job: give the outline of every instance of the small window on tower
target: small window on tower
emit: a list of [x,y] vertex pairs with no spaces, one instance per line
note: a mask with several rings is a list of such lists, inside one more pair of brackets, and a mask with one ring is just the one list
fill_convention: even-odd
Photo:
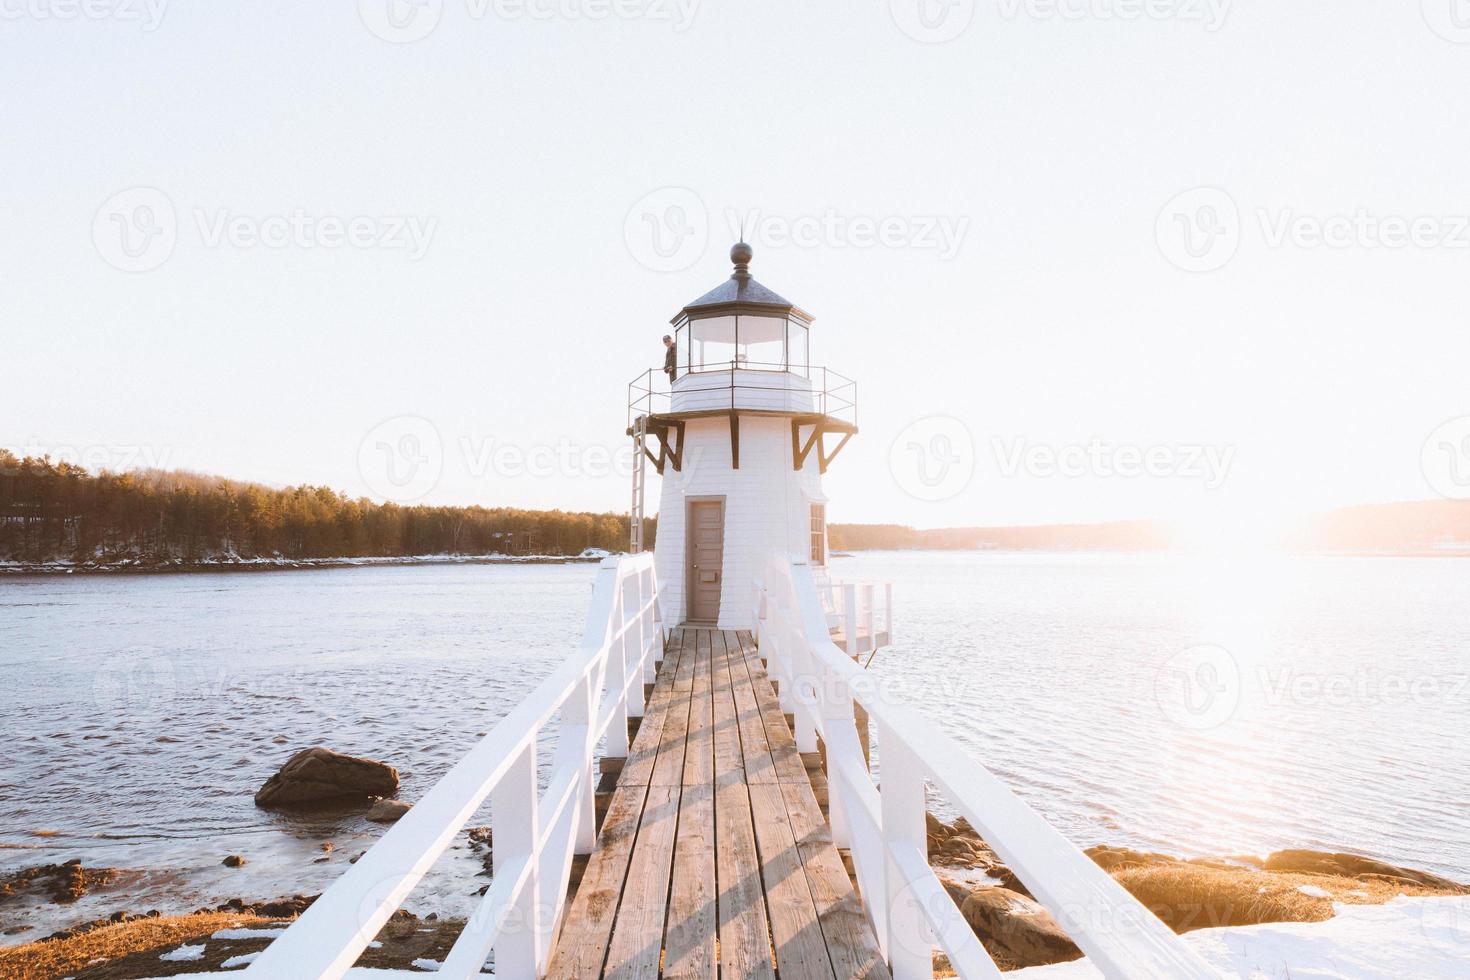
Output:
[[825,529],[825,504],[812,504],[811,509],[811,563],[815,565],[826,565]]

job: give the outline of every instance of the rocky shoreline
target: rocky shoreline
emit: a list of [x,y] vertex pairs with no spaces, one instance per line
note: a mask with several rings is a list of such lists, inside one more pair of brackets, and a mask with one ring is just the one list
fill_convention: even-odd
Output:
[[[1400,896],[1470,896],[1470,886],[1437,875],[1350,854],[1291,849],[1267,855],[1188,859],[1099,844],[1084,852],[1175,931],[1281,922],[1314,922],[1333,918],[1335,904],[1381,904]],[[196,972],[256,953],[316,899],[315,895],[297,895],[268,900],[235,899],[182,916],[124,910],[56,932],[24,946],[0,948],[0,974],[21,978],[74,977],[78,980],[122,980]],[[1054,919],[963,817],[949,824],[930,814],[927,828],[930,860],[940,880],[988,952],[1005,971],[1074,960],[1082,954]],[[407,970],[430,970],[442,960],[464,923],[459,919],[399,910],[364,956],[362,965]],[[0,879],[0,911],[11,901],[41,897],[65,905],[124,871],[82,867],[79,860],[27,869]],[[468,841],[489,874],[492,838],[488,828],[467,828]],[[946,965],[940,956],[935,965],[942,976]]]
[[[1334,904],[1381,904],[1398,897],[1470,896],[1470,886],[1444,877],[1351,854],[1294,849],[1277,851],[1268,855],[1189,859],[1098,844],[1083,852],[1178,934],[1200,929],[1284,922],[1315,922],[1334,917]],[[1083,955],[1063,929],[963,817],[948,825],[931,814],[927,816],[928,853],[936,874],[985,948],[1004,970],[1067,962]],[[984,876],[980,883],[969,879],[977,870]]]
[[[1334,917],[1336,904],[1383,904],[1397,897],[1468,896],[1470,886],[1434,874],[1351,854],[1292,849],[1266,855],[1190,859],[1100,844],[1084,853],[1178,934],[1206,928],[1286,922],[1318,922]],[[319,896],[294,895],[270,900],[233,899],[180,916],[126,909],[73,925],[22,946],[0,949],[0,976],[105,980],[164,976],[247,960]],[[929,813],[926,827],[929,862],[965,919],[997,964],[1008,970],[1065,962],[1083,955],[1062,927],[964,817],[948,823]],[[367,819],[390,824],[412,808],[396,798],[400,783],[397,769],[384,763],[316,747],[298,751],[263,783],[253,799],[257,807],[290,808],[344,803],[362,807]],[[76,859],[59,864],[43,864],[0,876],[0,913],[41,905],[70,906],[94,889],[126,895],[122,887],[138,870],[85,867]],[[462,920],[432,912],[422,917],[400,909],[364,956],[363,965],[432,970],[462,928]],[[493,837],[488,826],[461,831],[485,878],[491,874]],[[232,869],[248,864],[248,857],[232,853],[221,862]],[[22,921],[4,930],[7,937],[21,936],[32,928]],[[334,844],[323,840],[321,849],[330,854]]]

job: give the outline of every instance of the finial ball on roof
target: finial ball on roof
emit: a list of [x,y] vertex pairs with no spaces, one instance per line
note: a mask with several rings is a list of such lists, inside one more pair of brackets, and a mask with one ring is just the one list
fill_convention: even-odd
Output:
[[744,242],[738,242],[732,248],[730,254],[731,261],[738,265],[744,265],[749,263],[753,256],[753,250],[750,245]]

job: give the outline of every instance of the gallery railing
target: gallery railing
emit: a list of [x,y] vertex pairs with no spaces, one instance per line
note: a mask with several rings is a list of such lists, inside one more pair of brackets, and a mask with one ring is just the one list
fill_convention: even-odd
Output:
[[809,383],[815,413],[828,416],[853,425],[857,424],[857,394],[855,381],[826,367],[813,365],[798,372],[787,371],[782,365],[739,361],[732,361],[716,365],[706,364],[693,373],[681,373],[672,384],[662,368],[652,368],[637,376],[629,385],[628,410],[628,426],[630,430],[638,417],[671,413],[674,385],[689,379],[697,379],[699,393],[719,392],[728,393],[720,402],[719,409],[735,410],[741,406],[744,394],[763,392],[786,393],[806,392],[805,387],[792,387],[791,378]]

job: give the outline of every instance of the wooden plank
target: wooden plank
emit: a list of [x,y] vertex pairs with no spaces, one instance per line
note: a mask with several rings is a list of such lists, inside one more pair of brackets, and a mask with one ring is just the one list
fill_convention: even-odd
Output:
[[743,652],[764,725],[768,746],[773,762],[776,781],[783,783],[806,783],[808,778],[794,739],[765,670],[760,663],[753,639],[747,631],[736,634]]
[[[673,786],[682,785],[690,714],[693,668],[696,657],[696,644],[686,641],[681,647],[670,677],[664,684],[667,694],[664,725],[651,781],[654,785]],[[680,688],[681,679],[686,680],[689,686]]]
[[681,679],[692,685],[695,646],[686,633],[667,673],[658,682],[664,695],[662,731],[642,815],[607,956],[604,976],[621,980],[656,980],[659,973],[680,802],[691,696],[688,686],[681,689]]
[[739,641],[734,634],[721,631],[718,641],[727,648],[727,660],[736,707],[746,779],[751,785],[772,784],[776,782],[774,763],[768,747],[764,724]]
[[664,977],[676,980],[715,980],[717,975],[716,848],[713,784],[708,782],[698,785],[686,785],[682,791],[673,865],[673,877],[665,942]]
[[743,773],[744,760],[742,754],[736,708],[732,690],[728,662],[728,651],[722,642],[711,640],[710,654],[712,699],[712,716],[714,728],[714,755],[716,780],[731,773]]
[[709,631],[713,730],[714,734],[715,851],[720,971],[721,980],[732,978],[774,978],[762,884],[746,785],[738,718],[731,677],[729,651],[718,631]]
[[782,980],[833,980],[834,974],[803,865],[803,859],[797,848],[780,785],[749,786],[752,815],[770,921],[776,964]]
[[[695,659],[691,657],[681,657],[676,667],[674,678],[674,692],[685,693],[692,691]],[[696,651],[699,639],[705,635],[708,631],[690,629],[686,632],[693,635],[688,638],[694,642],[681,643],[681,653]]]
[[712,785],[714,770],[714,723],[712,709],[712,696],[709,641],[707,631],[703,639],[697,642],[695,647],[693,685],[683,780],[684,786]]
[[663,733],[673,693],[673,676],[684,648],[683,630],[679,638],[671,644],[660,667],[652,695],[649,699],[644,717],[618,780],[619,789],[629,782],[646,784],[650,781],[663,739]]
[[683,644],[682,631],[677,631],[671,642],[644,719],[623,768],[603,823],[601,835],[563,923],[548,975],[549,980],[579,980],[600,975],[616,919],[670,703],[672,670]]
[[648,789],[646,782],[623,785],[615,792],[604,820],[602,834],[565,917],[548,974],[549,980],[579,980],[600,975],[613,928]]
[[715,788],[716,878],[718,885],[718,925],[721,980],[747,979],[773,980],[774,974],[759,860],[754,835],[748,790],[737,769],[717,771]]
[[887,980],[889,973],[867,919],[832,841],[830,829],[822,816],[808,787],[784,783],[779,788],[785,802],[793,834],[836,976]]
[[679,818],[680,786],[654,783],[649,788],[610,945],[603,976],[620,980],[656,980],[659,974],[676,830]]

